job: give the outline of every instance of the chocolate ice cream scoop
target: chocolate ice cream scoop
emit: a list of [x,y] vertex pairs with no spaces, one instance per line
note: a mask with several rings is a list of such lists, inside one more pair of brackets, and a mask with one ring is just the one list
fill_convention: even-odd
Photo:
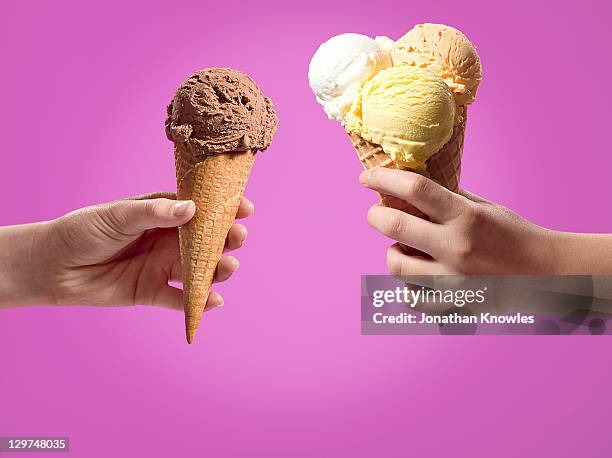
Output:
[[276,130],[278,119],[271,100],[264,96],[252,78],[241,72],[227,68],[207,68],[194,73],[179,87],[168,109],[168,117],[165,123],[167,138],[176,143],[186,143],[194,155],[206,155],[220,153],[265,150],[270,144]]

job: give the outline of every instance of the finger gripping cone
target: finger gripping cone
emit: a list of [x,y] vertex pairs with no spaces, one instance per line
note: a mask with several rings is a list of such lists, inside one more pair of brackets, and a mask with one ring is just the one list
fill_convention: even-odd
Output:
[[237,152],[196,157],[186,145],[178,143],[174,147],[177,177],[177,199],[192,199],[196,206],[196,212],[192,220],[179,228],[180,252],[183,270],[183,287],[186,335],[188,343],[193,342],[196,331],[199,327],[218,263],[221,258],[227,235],[234,220],[253,164],[255,155],[253,151]]

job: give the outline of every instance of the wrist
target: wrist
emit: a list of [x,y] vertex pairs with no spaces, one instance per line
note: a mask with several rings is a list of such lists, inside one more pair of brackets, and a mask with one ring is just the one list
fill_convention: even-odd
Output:
[[612,258],[612,236],[609,234],[593,234],[560,232],[556,232],[554,253],[557,267],[555,273],[559,275],[612,275],[612,268],[610,261]]
[[531,254],[534,274],[545,275],[562,275],[566,262],[564,258],[563,243],[560,239],[562,233],[556,231],[540,227],[536,227],[537,235],[534,239],[534,245],[528,248]]
[[0,228],[0,307],[16,307],[28,305],[53,305],[55,301],[49,287],[47,263],[44,252],[45,241],[48,228],[48,222],[5,227]]
[[598,266],[602,259],[607,259],[609,255],[600,248],[594,247],[590,249],[587,240],[588,235],[584,234],[577,234],[545,229],[545,240],[541,252],[541,256],[545,264],[545,269],[542,273],[553,275],[572,275],[593,274],[602,273]]

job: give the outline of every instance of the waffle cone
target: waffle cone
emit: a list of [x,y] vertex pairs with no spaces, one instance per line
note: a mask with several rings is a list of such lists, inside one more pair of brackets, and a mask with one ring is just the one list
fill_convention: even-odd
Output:
[[[453,129],[453,133],[449,141],[434,155],[428,160],[426,171],[411,170],[432,179],[453,192],[458,192],[461,169],[461,160],[463,149],[465,129],[465,115],[464,120]],[[354,148],[365,169],[372,169],[376,167],[384,167],[394,169],[401,169],[382,148],[381,146],[365,140],[355,133],[348,133]],[[420,213],[413,207],[408,205],[403,201],[391,196],[380,195],[383,205],[414,213]]]
[[192,343],[201,319],[214,277],[217,265],[221,258],[227,235],[236,215],[255,157],[254,152],[250,150],[245,152],[218,154],[196,157],[186,145],[177,143],[174,147],[177,179],[177,199],[192,199],[196,206],[196,212],[191,221],[179,228],[180,252],[183,271],[183,287],[186,333],[188,343]]

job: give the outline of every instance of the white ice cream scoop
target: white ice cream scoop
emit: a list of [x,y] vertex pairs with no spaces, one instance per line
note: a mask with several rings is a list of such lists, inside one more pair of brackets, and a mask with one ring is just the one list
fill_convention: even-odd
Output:
[[310,62],[308,76],[310,86],[315,95],[317,100],[323,107],[329,118],[336,120],[343,124],[345,116],[351,105],[358,97],[363,84],[381,70],[392,65],[391,52],[393,41],[386,37],[381,36],[374,39],[364,35],[352,33],[347,33],[333,37],[321,45],[316,52]]

